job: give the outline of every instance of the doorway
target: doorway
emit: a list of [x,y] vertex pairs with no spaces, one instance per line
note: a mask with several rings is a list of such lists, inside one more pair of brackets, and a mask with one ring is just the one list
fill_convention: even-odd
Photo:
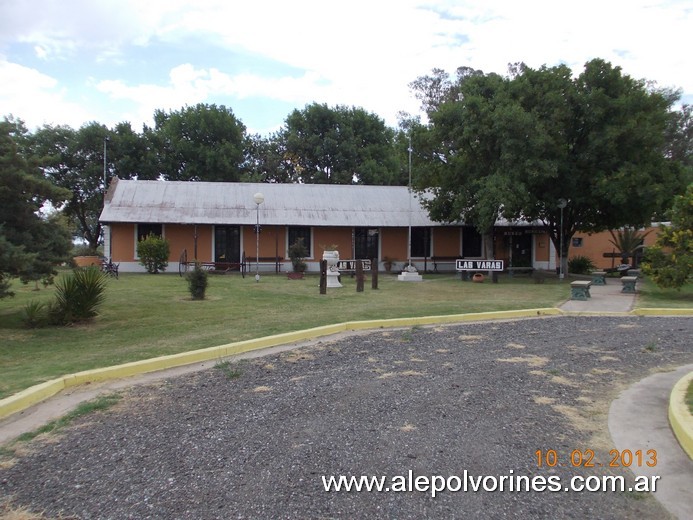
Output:
[[240,226],[215,226],[215,241],[214,262],[240,263]]

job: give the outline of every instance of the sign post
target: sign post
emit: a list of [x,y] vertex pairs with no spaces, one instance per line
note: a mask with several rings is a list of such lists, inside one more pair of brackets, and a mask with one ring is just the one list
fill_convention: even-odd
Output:
[[492,276],[492,281],[497,284],[498,280],[498,272],[502,272],[504,269],[504,260],[472,260],[456,259],[456,270],[461,272],[462,280],[466,279],[466,271],[484,271],[491,272]]
[[472,260],[456,259],[456,271],[492,271],[499,272],[504,270],[504,260]]

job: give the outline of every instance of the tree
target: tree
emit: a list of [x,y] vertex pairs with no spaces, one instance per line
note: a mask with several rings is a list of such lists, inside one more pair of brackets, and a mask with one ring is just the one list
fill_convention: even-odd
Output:
[[677,197],[670,213],[671,225],[662,225],[655,245],[646,249],[643,265],[643,271],[653,279],[658,286],[666,288],[675,288],[680,289],[684,284],[689,283],[693,280],[693,184],[689,184],[685,194]]
[[12,295],[9,289],[9,279],[19,277],[24,283],[41,280],[47,283],[52,281],[57,263],[67,260],[70,247],[70,234],[57,216],[45,216],[44,207],[48,204],[58,209],[70,195],[69,191],[58,188],[42,176],[34,158],[24,156],[15,142],[15,137],[24,133],[23,126],[5,118],[0,124],[0,299]]
[[236,118],[231,110],[223,106],[199,104],[167,113],[161,110],[156,110],[154,116],[155,128],[145,128],[144,133],[151,149],[158,152],[157,170],[160,177],[169,180],[196,181],[240,181],[245,159],[245,126]]
[[248,182],[289,183],[294,182],[294,175],[293,162],[286,153],[284,143],[278,134],[272,134],[268,138],[255,134],[247,137],[246,152],[246,159],[244,163],[244,172],[242,180]]
[[[640,227],[650,223],[651,217],[670,203],[671,197],[683,188],[683,171],[680,162],[666,156],[665,134],[675,96],[649,88],[646,82],[633,79],[603,60],[595,59],[586,64],[583,72],[576,79],[567,66],[545,67],[535,70],[521,64],[514,65],[509,76],[469,74],[463,76],[457,87],[461,100],[443,102],[431,115],[430,138],[435,147],[422,166],[428,171],[419,188],[430,188],[435,196],[429,204],[433,219],[454,221],[462,219],[472,223],[483,232],[498,217],[542,222],[557,250],[561,250],[565,272],[571,238],[576,231],[598,231],[626,226]],[[563,211],[558,205],[561,199],[568,201]]]
[[634,260],[633,265],[636,266],[635,260],[638,254],[644,247],[644,239],[650,232],[650,231],[643,233],[634,228],[624,227],[616,232],[609,230],[612,238],[609,240],[617,249],[621,255],[622,263],[626,264],[632,256]]
[[409,84],[416,98],[421,101],[421,108],[429,117],[440,108],[443,103],[454,101],[458,99],[457,95],[459,91],[458,87],[467,79],[474,76],[483,76],[483,72],[469,67],[459,67],[456,71],[456,79],[454,80],[442,69],[434,68],[430,75],[421,76]]
[[123,179],[156,180],[159,176],[158,152],[145,137],[144,133],[138,133],[133,130],[129,122],[121,122],[108,132],[106,152],[107,162],[107,185],[114,176]]
[[[86,241],[90,248],[95,251],[101,241],[102,228],[99,218],[103,205],[106,186],[104,182],[104,144],[109,135],[109,130],[104,126],[92,121],[76,131],[67,126],[44,126],[35,133],[32,138],[33,150],[41,156],[41,164],[45,176],[56,185],[71,191],[72,195],[63,210],[73,225],[73,233]],[[108,177],[111,168],[109,163],[106,174]]]
[[287,117],[284,130],[279,132],[279,143],[284,152],[283,156],[291,165],[294,182],[345,184],[351,183],[385,185],[399,184],[401,180],[396,151],[393,146],[394,132],[379,117],[360,108],[340,106],[331,108],[324,104],[313,103],[301,111],[295,110]]

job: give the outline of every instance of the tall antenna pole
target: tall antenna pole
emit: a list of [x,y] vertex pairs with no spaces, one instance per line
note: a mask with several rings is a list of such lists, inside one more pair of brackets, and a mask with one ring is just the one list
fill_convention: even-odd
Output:
[[412,264],[411,261],[412,223],[412,159],[412,155],[411,132],[409,136],[408,159],[408,171],[409,177],[408,181],[409,203],[409,214],[408,237],[408,265],[410,268]]
[[411,141],[411,129],[410,131],[409,137],[408,158],[409,173],[408,188],[408,204],[409,208],[408,215],[408,241],[407,262],[408,264],[398,277],[398,281],[422,281],[422,277],[418,273],[412,262],[412,200],[413,196],[412,189],[412,153],[413,151]]

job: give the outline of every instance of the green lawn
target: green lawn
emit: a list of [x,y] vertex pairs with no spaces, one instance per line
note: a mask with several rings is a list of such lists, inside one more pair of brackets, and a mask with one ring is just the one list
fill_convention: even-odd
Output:
[[[121,274],[120,280],[109,280],[105,303],[99,316],[91,322],[74,326],[28,329],[22,326],[23,307],[30,301],[52,301],[53,287],[37,291],[31,286],[15,285],[16,297],[0,301],[0,371],[0,399],[34,384],[69,373],[317,326],[348,321],[547,307],[555,306],[569,297],[568,283],[549,278],[542,284],[537,284],[529,277],[502,277],[499,284],[462,282],[453,275],[425,275],[423,283],[401,283],[395,276],[380,274],[380,290],[373,291],[368,280],[363,293],[355,292],[355,281],[346,275],[342,277],[345,288],[329,290],[327,295],[319,295],[317,275],[308,275],[305,280],[291,281],[284,275],[265,274],[257,284],[251,276],[244,279],[237,275],[211,275],[206,301],[190,301],[185,280],[174,274]],[[664,296],[647,289],[647,298],[654,307],[671,306]],[[675,296],[674,305],[692,307],[689,290],[683,299]]]
[[639,282],[637,288],[639,295],[636,301],[636,307],[641,308],[693,308],[693,284],[688,284],[679,290],[671,289],[660,289],[653,283],[647,279]]

